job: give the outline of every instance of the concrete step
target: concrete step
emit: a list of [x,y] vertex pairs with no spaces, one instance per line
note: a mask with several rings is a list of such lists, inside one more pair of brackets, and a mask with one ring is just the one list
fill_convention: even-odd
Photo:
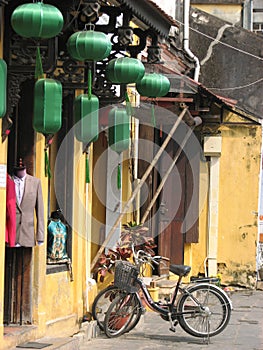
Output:
[[78,350],[79,348],[79,342],[77,338],[71,337],[59,337],[57,338],[45,337],[43,338],[21,344],[20,344],[9,350],[30,349],[35,349],[40,348],[41,344],[48,344],[42,349],[53,350],[57,349],[64,350]]

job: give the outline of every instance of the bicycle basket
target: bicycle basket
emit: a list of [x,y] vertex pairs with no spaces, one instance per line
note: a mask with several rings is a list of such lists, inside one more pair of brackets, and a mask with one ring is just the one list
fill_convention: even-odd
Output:
[[114,283],[116,287],[129,293],[136,293],[138,289],[138,284],[137,286],[136,282],[139,272],[139,270],[132,264],[126,261],[117,261],[115,266]]

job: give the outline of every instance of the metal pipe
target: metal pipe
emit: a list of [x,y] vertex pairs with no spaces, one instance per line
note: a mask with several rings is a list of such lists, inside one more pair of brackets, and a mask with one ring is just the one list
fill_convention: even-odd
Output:
[[197,81],[199,80],[200,68],[200,63],[198,57],[193,54],[189,47],[189,20],[190,4],[190,0],[184,0],[184,23],[183,42],[183,48],[184,50],[190,58],[194,60],[195,64],[194,80]]

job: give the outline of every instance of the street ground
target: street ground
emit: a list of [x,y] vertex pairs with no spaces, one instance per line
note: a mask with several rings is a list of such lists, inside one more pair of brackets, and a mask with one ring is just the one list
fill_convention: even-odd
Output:
[[171,349],[178,349],[191,350],[196,349],[201,350],[205,349],[212,350],[263,350],[263,291],[241,290],[232,293],[231,298],[233,305],[233,309],[230,322],[226,329],[220,334],[210,339],[209,345],[201,339],[193,337],[184,332],[178,325],[175,333],[169,332],[169,323],[162,320],[158,314],[150,311],[145,314],[135,329],[129,333],[117,338],[108,338],[102,333],[81,345],[80,350],[92,349],[93,350],[99,349],[130,350],[135,350],[152,349],[156,350]]

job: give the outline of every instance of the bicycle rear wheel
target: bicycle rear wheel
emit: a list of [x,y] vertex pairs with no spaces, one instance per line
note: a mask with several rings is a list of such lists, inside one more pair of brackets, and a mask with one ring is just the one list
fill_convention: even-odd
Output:
[[133,293],[134,294],[123,294],[116,297],[109,307],[104,320],[104,330],[106,335],[111,338],[119,336],[131,330],[136,326],[139,321],[142,314],[142,306],[140,301],[137,295]]
[[195,337],[209,337],[214,336],[222,332],[229,322],[231,313],[231,303],[227,296],[216,286],[209,284],[198,284],[187,289],[188,293],[187,294],[183,294],[178,303],[177,312],[182,313],[178,317],[179,323],[183,330]]
[[120,292],[120,291],[116,286],[112,285],[111,285],[99,292],[95,298],[93,303],[92,306],[92,315],[95,321],[96,320],[97,320],[97,324],[101,330],[104,330],[104,318],[107,311],[109,307],[112,302]]

